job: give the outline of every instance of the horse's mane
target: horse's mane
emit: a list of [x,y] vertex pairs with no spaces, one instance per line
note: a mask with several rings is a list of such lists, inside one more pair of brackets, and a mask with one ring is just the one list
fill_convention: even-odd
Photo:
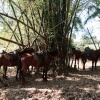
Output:
[[25,53],[32,53],[36,51],[32,48],[26,48],[24,49],[19,51],[18,53],[21,55]]

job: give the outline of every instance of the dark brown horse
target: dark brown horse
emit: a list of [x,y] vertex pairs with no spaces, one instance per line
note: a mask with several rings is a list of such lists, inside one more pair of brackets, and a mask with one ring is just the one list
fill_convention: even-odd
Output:
[[27,73],[27,69],[28,69],[30,65],[36,67],[34,68],[38,68],[43,67],[43,80],[46,81],[47,81],[47,72],[50,65],[50,64],[58,54],[58,50],[53,50],[55,51],[46,52],[38,53],[34,53],[32,54],[26,53],[22,55],[20,60],[21,60],[20,66],[22,66],[22,73],[21,71],[22,79],[22,86],[24,84],[25,80],[24,78],[26,73]]
[[92,72],[95,67],[95,71],[96,69],[97,62],[100,56],[100,49],[96,50],[90,50],[90,52],[84,52],[82,55],[83,69],[85,69],[85,66],[87,59],[91,61],[92,61]]
[[78,70],[79,68],[79,60],[81,57],[82,52],[79,50],[74,49],[76,48],[72,48],[72,55],[75,59],[74,67],[76,70],[76,61],[78,65]]
[[19,60],[19,56],[20,56],[25,53],[30,53],[34,52],[34,49],[32,48],[26,48],[22,50],[15,50],[14,52],[10,52],[8,53],[4,51],[3,52],[1,55],[0,60],[0,66],[3,66],[3,78],[7,79],[6,72],[7,74],[7,67],[10,67],[8,66],[12,67],[16,66],[17,68],[16,78],[17,80],[19,70],[20,68],[18,66]]

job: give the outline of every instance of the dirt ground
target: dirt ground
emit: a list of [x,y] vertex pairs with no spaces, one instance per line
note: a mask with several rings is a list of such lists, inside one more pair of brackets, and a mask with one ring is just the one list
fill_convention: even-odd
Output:
[[[69,73],[69,75],[68,76],[64,76],[62,75],[54,77],[50,75],[48,75],[48,82],[43,82],[40,74],[35,76],[33,72],[32,75],[26,78],[26,85],[22,87],[20,81],[16,81],[15,78],[15,71],[10,68],[9,69],[8,73],[7,71],[8,80],[4,80],[4,82],[8,83],[8,87],[3,87],[0,82],[0,100],[100,100],[100,61],[98,62],[97,67],[97,71],[91,71],[91,63],[89,60],[88,63],[86,65],[86,70],[84,71],[82,70],[82,66],[80,62],[80,70],[75,72]],[[2,74],[0,74],[1,80],[2,78]]]

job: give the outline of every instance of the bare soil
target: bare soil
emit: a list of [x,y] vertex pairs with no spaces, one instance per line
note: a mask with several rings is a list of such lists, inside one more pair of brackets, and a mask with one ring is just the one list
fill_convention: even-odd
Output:
[[[62,75],[54,77],[50,74],[49,76],[48,74],[48,82],[43,82],[41,76],[41,74],[35,75],[34,76],[34,71],[31,76],[27,77],[26,78],[26,85],[22,87],[20,81],[16,81],[15,78],[15,69],[9,68],[9,71],[7,72],[8,80],[3,80],[6,83],[8,83],[8,87],[3,87],[0,82],[0,100],[100,100],[100,60],[97,65],[97,70],[92,72],[91,69],[91,63],[89,60],[86,64],[86,70],[83,71],[81,61],[80,63],[80,67],[79,71],[74,72],[70,73],[69,74],[68,76],[64,76]],[[2,79],[2,74],[1,72],[0,77]]]

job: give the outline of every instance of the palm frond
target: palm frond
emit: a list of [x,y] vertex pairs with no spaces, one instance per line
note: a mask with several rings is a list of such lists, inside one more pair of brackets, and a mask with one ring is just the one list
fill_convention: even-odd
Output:
[[76,17],[74,23],[74,27],[77,32],[79,28],[83,29],[85,27],[83,27],[81,19],[78,17]]
[[84,24],[85,24],[90,20],[97,17],[100,13],[100,9],[98,7],[94,6],[95,11],[85,20]]

